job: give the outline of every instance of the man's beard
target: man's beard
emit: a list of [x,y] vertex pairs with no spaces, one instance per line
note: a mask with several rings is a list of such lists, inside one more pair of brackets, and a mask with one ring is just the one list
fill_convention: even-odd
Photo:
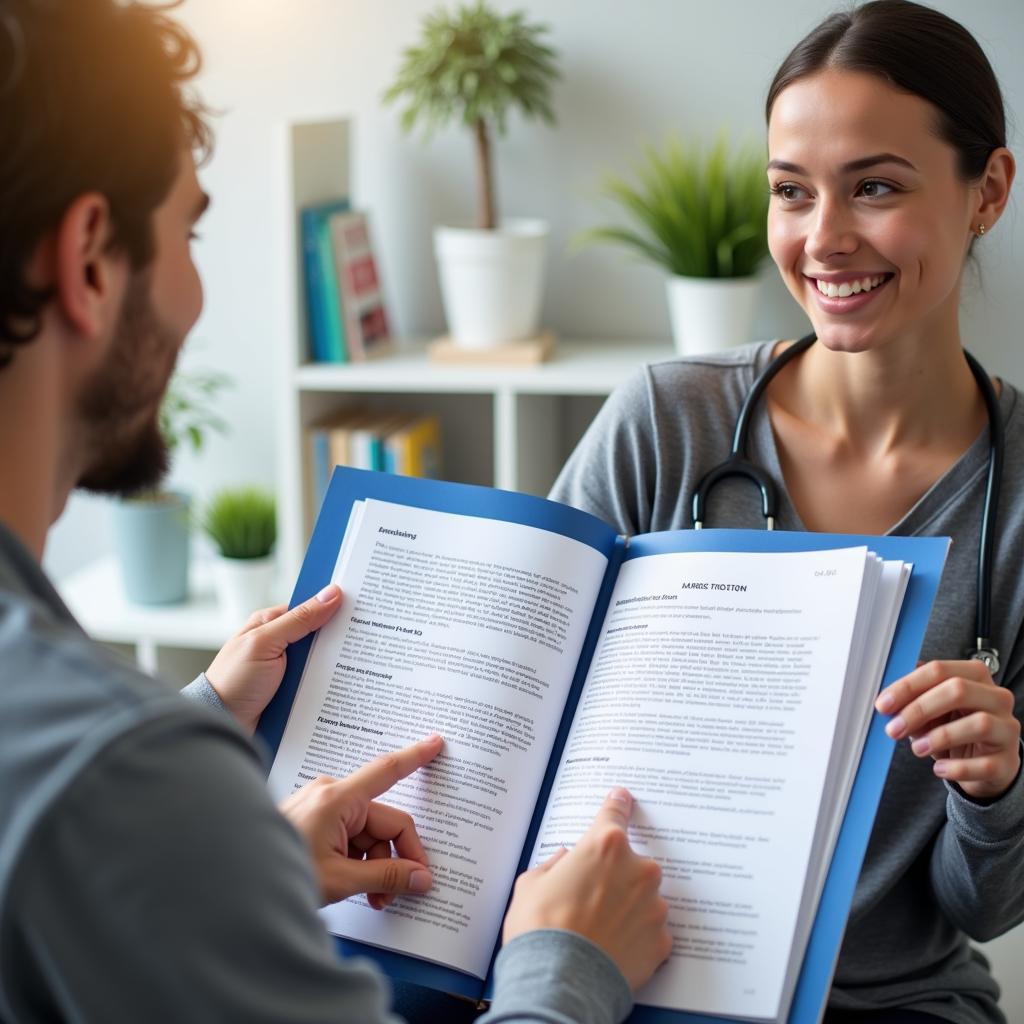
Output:
[[78,423],[85,436],[86,465],[77,485],[92,492],[125,496],[156,488],[170,466],[168,448],[159,426],[159,408],[175,364],[181,340],[158,321],[150,296],[150,274],[142,271],[133,275],[127,290],[109,354],[82,391],[78,405]]

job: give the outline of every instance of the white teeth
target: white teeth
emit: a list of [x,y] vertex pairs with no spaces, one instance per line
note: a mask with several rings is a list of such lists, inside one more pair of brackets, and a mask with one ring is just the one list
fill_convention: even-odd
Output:
[[826,282],[815,278],[815,282],[820,293],[828,297],[847,297],[851,295],[869,291],[881,284],[885,279],[885,275],[876,275],[849,282],[844,282],[838,285],[832,282]]

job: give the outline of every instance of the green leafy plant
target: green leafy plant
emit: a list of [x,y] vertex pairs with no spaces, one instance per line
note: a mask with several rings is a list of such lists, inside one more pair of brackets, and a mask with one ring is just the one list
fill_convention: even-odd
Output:
[[225,374],[208,371],[187,372],[179,371],[172,379],[163,400],[159,415],[160,429],[172,457],[182,445],[187,443],[196,454],[202,450],[207,436],[211,431],[223,434],[227,432],[227,424],[215,411],[217,395],[231,382]]
[[253,487],[223,489],[213,496],[202,517],[201,525],[223,557],[234,559],[254,559],[266,557],[272,552],[276,539],[276,514],[274,496],[262,489]]
[[[185,372],[179,371],[173,376],[163,399],[158,416],[159,427],[171,459],[186,444],[197,454],[202,450],[209,434],[213,432],[224,434],[228,429],[227,422],[214,411],[218,393],[231,383],[227,375],[210,371]],[[126,497],[127,502],[144,504],[167,501],[173,496],[159,486],[149,489],[145,489]]]
[[420,43],[405,50],[397,78],[383,97],[388,104],[402,98],[408,101],[400,120],[406,132],[421,122],[428,138],[441,126],[458,121],[473,131],[478,175],[478,228],[491,230],[496,226],[495,184],[492,163],[492,133],[505,134],[509,110],[517,108],[527,117],[538,117],[550,124],[555,121],[550,102],[551,83],[560,76],[554,62],[558,52],[540,41],[548,26],[526,23],[524,11],[501,15],[481,1],[475,5],[461,7],[453,13],[440,9],[424,18]]
[[632,226],[603,226],[583,232],[576,240],[576,246],[609,242],[627,247],[643,258],[666,268],[672,275],[709,278],[743,277],[753,275],[768,252],[766,228],[769,194],[765,176],[765,157],[760,147],[746,146],[732,153],[724,136],[707,151],[685,145],[677,136],[669,140],[661,153],[653,145],[645,148],[643,162],[636,167],[636,185],[612,174],[604,180],[602,195],[615,202],[632,218]]

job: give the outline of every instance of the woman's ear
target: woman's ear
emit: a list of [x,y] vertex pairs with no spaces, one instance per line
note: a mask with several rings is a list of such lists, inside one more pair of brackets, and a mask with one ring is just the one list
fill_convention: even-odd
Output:
[[56,302],[61,313],[77,334],[89,339],[103,337],[116,321],[126,285],[128,271],[126,258],[111,247],[114,231],[107,199],[99,193],[87,193],[78,197],[66,210],[56,230],[52,253],[52,277]]
[[979,233],[989,230],[1000,218],[1008,200],[1015,173],[1015,159],[1009,149],[1001,147],[991,152],[986,166],[976,186],[978,199],[972,223],[972,230]]

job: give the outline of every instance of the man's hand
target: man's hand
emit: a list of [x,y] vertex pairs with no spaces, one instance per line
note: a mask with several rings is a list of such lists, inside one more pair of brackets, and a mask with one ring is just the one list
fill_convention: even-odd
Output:
[[661,870],[653,860],[635,854],[630,847],[626,832],[634,801],[626,790],[618,789],[609,794],[587,833],[571,851],[561,850],[542,865],[519,876],[505,921],[503,935],[506,943],[521,934],[537,929],[550,928],[574,931],[596,944],[616,963],[633,989],[646,982],[670,953],[672,943],[667,924],[667,905],[659,894]]
[[365,892],[372,907],[383,910],[399,893],[422,893],[431,889],[432,881],[424,851],[411,817],[406,813],[373,800],[437,756],[445,742],[437,734],[394,753],[381,756],[344,779],[318,778],[284,800],[279,808],[304,837],[312,853],[325,905]]
[[285,648],[323,626],[341,606],[341,590],[332,583],[315,596],[289,611],[285,604],[253,613],[240,631],[227,641],[206,672],[206,677],[223,702],[247,731],[253,732],[263,711],[277,690],[283,677],[286,663]]

